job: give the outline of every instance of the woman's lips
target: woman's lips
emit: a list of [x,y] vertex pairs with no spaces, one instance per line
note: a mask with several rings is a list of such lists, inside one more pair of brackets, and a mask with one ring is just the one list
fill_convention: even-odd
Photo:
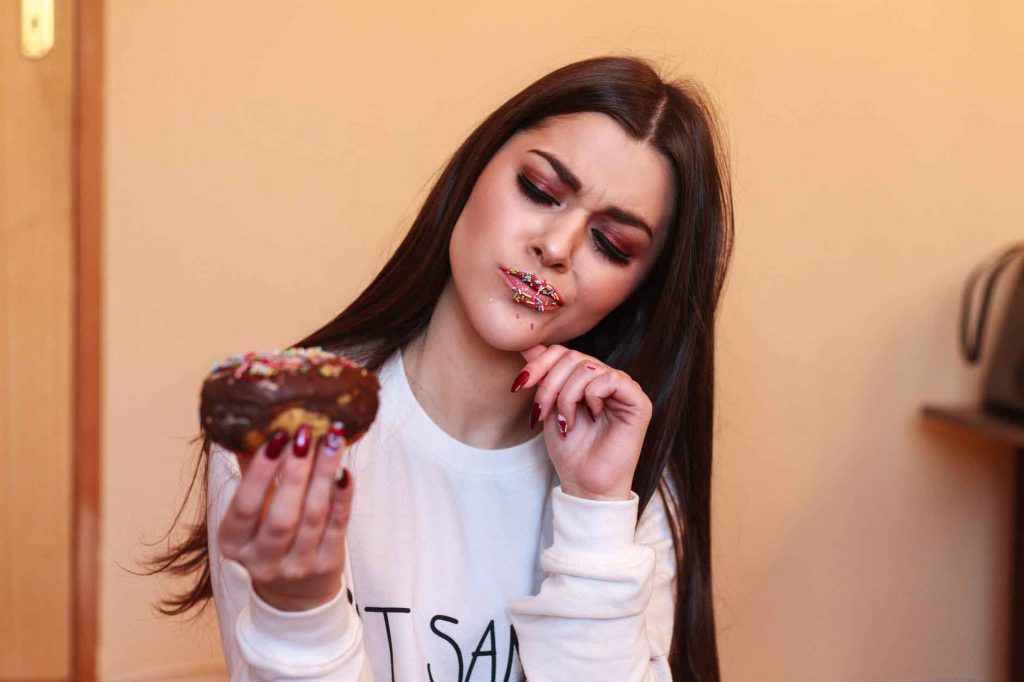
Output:
[[499,267],[503,278],[512,291],[514,301],[530,307],[539,312],[553,312],[562,305],[562,300],[558,292],[551,283],[534,273],[510,268]]

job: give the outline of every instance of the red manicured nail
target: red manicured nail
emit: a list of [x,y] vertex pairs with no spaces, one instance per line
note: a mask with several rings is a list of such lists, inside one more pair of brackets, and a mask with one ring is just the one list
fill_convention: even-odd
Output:
[[296,434],[293,446],[294,453],[298,457],[305,457],[309,451],[310,441],[310,428],[308,424],[303,423],[299,428]]
[[535,402],[533,408],[531,416],[530,425],[531,432],[534,429],[539,418],[541,411],[541,407],[539,403]]
[[347,467],[343,469],[342,474],[340,478],[336,481],[337,488],[344,490],[348,486],[349,480],[349,476],[348,472]]
[[325,437],[325,448],[332,454],[341,448],[345,432],[344,424],[339,421],[334,421]]
[[288,435],[287,431],[281,430],[277,430],[272,436],[267,446],[265,453],[267,458],[274,461],[281,453],[288,440]]
[[511,392],[516,392],[522,388],[529,379],[529,372],[524,370],[518,375],[511,388]]
[[568,437],[567,436],[567,429],[566,431],[567,424],[567,420],[563,417],[560,414],[557,418],[558,426],[560,431],[560,435],[564,438]]

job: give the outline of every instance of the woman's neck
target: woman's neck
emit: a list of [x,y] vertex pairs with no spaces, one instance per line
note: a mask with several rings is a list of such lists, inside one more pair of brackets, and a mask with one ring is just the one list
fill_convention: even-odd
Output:
[[511,394],[511,385],[526,362],[518,352],[495,349],[480,338],[465,316],[450,278],[432,314],[427,330],[403,349],[403,362],[414,396],[433,421],[456,439],[471,446],[484,449],[508,448],[529,440],[538,431],[530,432],[529,419],[535,389],[526,389]]

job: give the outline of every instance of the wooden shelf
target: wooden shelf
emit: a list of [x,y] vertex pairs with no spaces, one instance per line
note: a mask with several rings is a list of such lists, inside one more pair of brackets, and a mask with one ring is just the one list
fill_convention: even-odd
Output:
[[959,426],[984,435],[1006,442],[1018,449],[1024,448],[1024,423],[1018,422],[1005,418],[998,417],[982,411],[980,407],[924,405],[922,409],[923,415],[929,418]]
[[922,412],[925,417],[964,428],[1004,442],[1012,446],[1018,455],[1015,459],[1015,495],[1014,530],[1011,538],[1013,561],[1013,575],[1011,615],[1010,682],[1024,682],[1024,460],[1024,423],[986,413],[978,406],[949,406],[923,405]]

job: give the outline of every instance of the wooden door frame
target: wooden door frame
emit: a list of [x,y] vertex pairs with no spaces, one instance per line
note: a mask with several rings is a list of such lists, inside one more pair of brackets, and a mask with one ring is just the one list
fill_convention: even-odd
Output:
[[81,682],[96,682],[99,604],[98,600],[101,496],[101,479],[102,277],[104,109],[104,0],[73,0],[75,43],[72,82],[72,221],[74,258],[73,363],[73,441],[71,450],[73,487],[72,564],[72,616],[71,623],[72,679]]

